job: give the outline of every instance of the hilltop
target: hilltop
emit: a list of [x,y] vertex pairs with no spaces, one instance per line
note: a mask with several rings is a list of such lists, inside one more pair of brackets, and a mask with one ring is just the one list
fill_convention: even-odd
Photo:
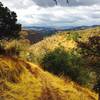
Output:
[[59,77],[53,75],[48,72],[42,70],[41,68],[34,64],[23,60],[10,57],[0,57],[0,100],[59,100],[57,99],[62,100],[97,100],[98,95],[94,93],[87,89],[83,88],[71,81],[64,81],[64,79],[58,78]]

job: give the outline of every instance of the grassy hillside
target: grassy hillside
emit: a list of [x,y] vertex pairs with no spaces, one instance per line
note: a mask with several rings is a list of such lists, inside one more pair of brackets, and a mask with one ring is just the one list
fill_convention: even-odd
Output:
[[[76,49],[77,47],[77,42],[76,42],[77,40],[85,42],[88,41],[89,37],[98,36],[100,36],[100,27],[94,27],[96,28],[91,28],[82,30],[78,30],[74,31],[76,30],[68,31],[58,32],[51,36],[45,37],[41,39],[41,36],[37,36],[39,35],[31,31],[24,30],[19,33],[20,35],[20,39],[16,40],[12,40],[8,41],[4,40],[0,41],[0,46],[1,44],[4,49],[5,47],[5,50],[8,50],[8,53],[10,49],[15,48],[19,53],[20,51],[20,56],[24,58],[29,58],[25,56],[29,55],[26,53],[31,53],[31,56],[33,53],[34,59],[38,60],[41,55],[43,55],[48,52],[51,51],[52,51],[58,47],[62,47],[66,49],[66,51],[71,51],[72,49]],[[37,40],[38,37],[38,42]]]
[[[31,37],[31,35],[37,35],[38,39],[41,38],[37,34],[33,33],[30,31],[22,31],[20,34],[20,39],[7,41],[6,40],[2,40],[0,43],[2,48],[4,48],[4,50],[0,49],[0,53],[4,55],[4,54],[6,55],[15,56],[32,62],[36,64],[37,64],[41,65],[44,69],[49,71],[50,72],[56,73],[58,75],[62,75],[62,74],[66,77],[70,77],[73,81],[77,82],[82,85],[86,86],[92,89],[96,83],[99,77],[98,77],[100,73],[99,71],[100,69],[100,62],[99,64],[100,58],[99,48],[100,44],[100,27],[94,27],[96,28],[92,28],[81,30],[77,30],[65,31],[56,33],[51,36],[46,37],[42,40],[38,42],[36,41],[33,45],[32,42],[28,37]],[[90,40],[91,36],[92,38],[90,42]]]
[[92,92],[87,89],[83,88],[71,81],[64,81],[64,79],[61,79],[47,72],[42,70],[41,68],[36,65],[33,64],[29,62],[24,61],[19,59],[8,57],[0,57],[0,100],[97,100],[98,97],[97,94],[96,94]]
[[[97,81],[99,81],[100,67],[99,68],[100,64],[99,62],[100,60],[100,55],[99,51],[100,45],[100,27],[94,27],[96,28],[92,28],[81,30],[75,30],[69,31],[59,32],[49,37],[44,38],[43,40],[30,46],[28,51],[31,53],[27,56],[29,57],[28,59],[33,62],[41,65],[41,62],[44,68],[50,72],[57,73],[58,75],[61,74],[65,74],[64,77],[68,76],[73,80],[76,82],[77,82],[82,85],[84,85],[92,89],[94,89],[93,88]],[[92,38],[91,40],[89,39]],[[67,72],[67,76],[66,74]],[[73,70],[74,69],[76,70]],[[58,73],[59,72],[61,73]]]
[[74,50],[79,47],[77,47],[77,42],[75,41],[78,41],[87,42],[90,37],[96,36],[100,36],[100,27],[94,27],[96,28],[92,28],[81,30],[67,31],[59,32],[49,37],[45,38],[41,41],[32,45],[29,49],[29,50],[33,55],[35,57],[35,61],[41,59],[41,56],[45,55],[47,52],[52,51],[57,48],[60,47],[61,49],[61,47],[65,49],[66,49],[67,53],[68,51],[72,51],[74,48]]

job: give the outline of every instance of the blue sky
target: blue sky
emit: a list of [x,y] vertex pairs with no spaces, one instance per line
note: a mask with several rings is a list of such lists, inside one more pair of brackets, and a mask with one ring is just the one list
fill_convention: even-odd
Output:
[[64,26],[71,26],[92,25],[96,25],[100,24],[100,0],[69,0],[69,5],[66,4],[66,0],[56,0],[58,1],[58,5],[56,6],[53,0],[0,0],[4,5],[8,7],[12,10],[16,12],[18,16],[18,22],[19,22],[24,26],[31,26],[35,25],[44,26],[59,26],[57,27]]

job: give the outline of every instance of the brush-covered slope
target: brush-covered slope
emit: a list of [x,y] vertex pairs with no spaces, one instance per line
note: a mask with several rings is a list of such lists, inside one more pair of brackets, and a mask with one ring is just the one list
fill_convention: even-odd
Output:
[[95,36],[100,36],[100,27],[94,27],[96,28],[92,28],[81,30],[75,30],[67,31],[59,32],[49,37],[44,38],[43,40],[37,43],[32,45],[30,49],[35,51],[39,51],[40,49],[40,51],[44,50],[48,51],[46,50],[52,50],[60,46],[65,47],[67,51],[68,50],[75,48],[76,48],[77,44],[76,41],[79,41],[77,40],[84,42],[88,41],[89,38]]
[[49,73],[44,71],[38,67],[38,66],[28,62],[9,57],[0,57],[0,100],[97,100],[97,94],[96,94],[92,92],[87,89],[81,87],[72,82],[66,82],[62,79],[59,78]]
[[76,48],[80,48],[78,47],[77,46],[77,41],[79,41],[84,42],[84,43],[88,41],[90,37],[92,37],[96,36],[100,37],[100,27],[94,27],[96,28],[92,28],[81,30],[75,30],[67,31],[59,32],[51,36],[45,38],[41,41],[32,45],[33,46],[30,46],[29,50],[33,55],[36,59],[37,60],[42,58],[40,57],[42,57],[48,52],[50,52],[54,50],[59,47],[62,48],[62,47],[65,48],[66,51],[69,52],[74,49],[75,50]]

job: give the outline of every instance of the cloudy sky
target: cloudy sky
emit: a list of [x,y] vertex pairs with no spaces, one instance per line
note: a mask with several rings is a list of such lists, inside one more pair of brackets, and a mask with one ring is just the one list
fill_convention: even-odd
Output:
[[54,0],[0,0],[6,6],[17,13],[18,17],[18,22],[19,22],[25,26],[31,25],[48,26],[73,26],[90,25],[95,25],[100,24],[100,0],[69,0],[69,4],[70,5],[66,4],[66,0],[56,0],[58,1],[58,5],[56,7]]

